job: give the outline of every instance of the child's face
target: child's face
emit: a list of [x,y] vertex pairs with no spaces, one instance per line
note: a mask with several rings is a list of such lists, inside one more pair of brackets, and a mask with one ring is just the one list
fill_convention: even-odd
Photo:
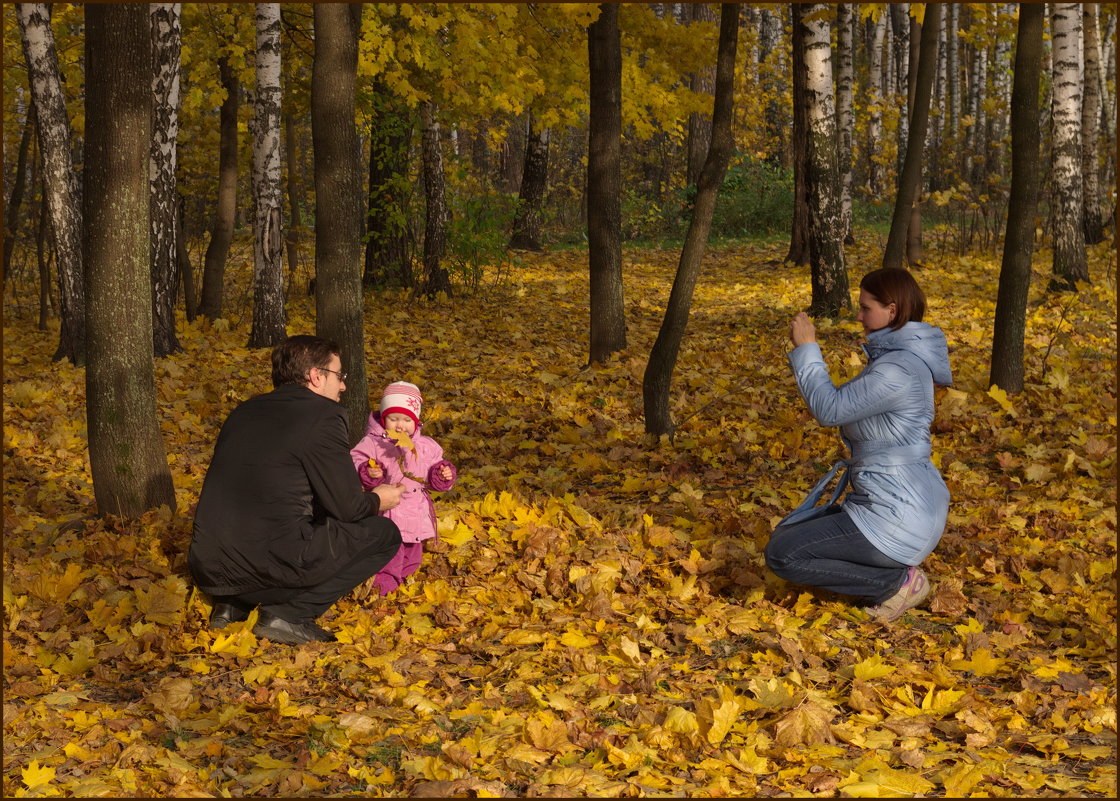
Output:
[[393,412],[385,416],[384,423],[384,427],[386,431],[402,432],[410,436],[415,432],[416,425],[412,418],[405,414],[397,412]]

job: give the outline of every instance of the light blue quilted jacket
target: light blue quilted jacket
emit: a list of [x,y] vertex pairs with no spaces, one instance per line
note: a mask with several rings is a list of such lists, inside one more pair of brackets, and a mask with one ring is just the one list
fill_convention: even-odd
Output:
[[839,387],[833,385],[817,343],[807,343],[792,350],[789,357],[800,393],[817,421],[823,426],[838,426],[852,456],[837,463],[783,524],[811,517],[831,478],[844,469],[832,500],[850,485],[841,505],[867,539],[887,556],[907,565],[918,565],[934,550],[945,528],[950,494],[940,474],[930,460],[930,427],[934,417],[934,385],[949,386],[952,379],[945,336],[940,329],[921,322],[909,322],[896,331],[886,328],[871,333],[863,347],[870,362],[857,377]]

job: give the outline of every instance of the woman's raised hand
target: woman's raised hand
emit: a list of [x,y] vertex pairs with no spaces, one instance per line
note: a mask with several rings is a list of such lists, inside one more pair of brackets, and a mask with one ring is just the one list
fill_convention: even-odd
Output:
[[815,327],[812,321],[806,312],[802,311],[795,316],[791,321],[790,326],[790,339],[795,347],[809,343],[816,342]]

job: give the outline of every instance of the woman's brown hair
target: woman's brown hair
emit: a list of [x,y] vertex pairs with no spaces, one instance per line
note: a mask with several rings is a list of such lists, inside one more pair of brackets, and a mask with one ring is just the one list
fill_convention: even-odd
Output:
[[895,304],[895,316],[891,324],[892,330],[897,330],[910,321],[921,322],[926,308],[926,300],[922,291],[913,277],[907,270],[899,268],[881,268],[867,274],[860,280],[860,288],[870,294],[880,303],[884,305]]

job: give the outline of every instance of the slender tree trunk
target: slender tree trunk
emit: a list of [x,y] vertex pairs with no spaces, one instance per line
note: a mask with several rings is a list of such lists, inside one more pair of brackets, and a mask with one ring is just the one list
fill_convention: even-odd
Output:
[[9,274],[10,260],[18,229],[20,212],[26,183],[26,176],[29,150],[34,127],[35,127],[33,106],[28,111],[21,136],[18,152],[15,174],[12,189],[5,207],[5,235],[3,249],[3,281],[5,285]]
[[809,243],[812,295],[810,314],[835,317],[840,310],[850,306],[848,281],[843,249],[844,227],[834,95],[829,23],[826,4],[813,4],[802,18],[804,42],[808,132],[808,180],[810,215]]
[[899,106],[897,136],[896,175],[901,175],[905,158],[911,114],[909,98],[912,93],[909,87],[910,40],[910,31],[911,19],[909,13],[910,3],[890,3],[887,7],[891,16],[892,52],[894,70],[888,74],[891,85],[891,96],[896,98]]
[[348,410],[351,445],[362,437],[369,414],[368,388],[364,342],[364,315],[361,285],[361,237],[365,204],[362,200],[359,144],[355,125],[356,75],[362,6],[337,3],[314,4],[315,43],[311,100],[316,198],[315,209],[316,334],[334,340],[341,347],[342,368],[348,375],[343,401]]
[[178,262],[178,271],[182,278],[182,286],[186,320],[191,323],[197,318],[198,312],[197,291],[193,266],[191,262],[188,248],[183,199],[181,195],[176,196],[176,258]]
[[[995,41],[992,67],[992,79],[993,93],[998,104],[994,113],[990,115],[990,149],[986,155],[987,171],[988,176],[997,176],[1002,180],[1007,176],[1007,132],[1008,116],[1005,110],[1009,108],[1011,89],[1011,41],[1009,37],[997,36]],[[999,17],[1012,15],[1017,7],[1011,4],[996,4],[993,8],[993,25],[1000,24]]]
[[590,285],[590,336],[589,363],[603,363],[614,353],[626,348],[626,334],[621,255],[621,48],[617,4],[601,4],[599,18],[588,27],[589,59],[589,130],[587,184],[588,210],[587,214]]
[[549,129],[537,129],[531,113],[528,117],[528,128],[525,158],[517,211],[513,225],[509,248],[541,251],[541,224],[543,203],[547,184],[550,135]]
[[1083,227],[1086,244],[1097,244],[1105,239],[1100,200],[1100,184],[1099,149],[1101,110],[1101,90],[1098,31],[1098,3],[1087,3],[1083,5],[1084,63],[1084,87],[1081,123],[1082,131],[1082,163],[1084,220]]
[[1044,4],[1022,4],[1020,8],[1011,103],[1011,182],[1007,224],[996,308],[989,385],[995,385],[1011,393],[1021,392],[1024,385],[1024,367],[1023,362],[1026,310],[1030,282],[1036,209],[1040,183],[1040,172],[1038,168],[1040,132],[1039,87],[1045,8]]
[[947,69],[947,85],[949,116],[947,128],[951,143],[960,154],[962,148],[956,147],[961,143],[960,133],[961,101],[960,46],[959,42],[960,6],[954,3],[948,4],[949,23],[947,27],[947,43],[948,51],[946,55]]
[[288,264],[288,279],[287,290],[290,294],[298,284],[298,272],[300,263],[299,248],[299,230],[302,225],[300,207],[300,202],[294,117],[290,110],[284,113],[287,172],[286,190],[288,197],[290,213],[290,221],[285,233]]
[[52,360],[68,359],[76,365],[86,364],[86,301],[83,289],[82,218],[82,200],[81,189],[72,162],[70,125],[62,92],[57,53],[49,21],[49,5],[38,3],[16,4],[36,118],[36,127],[42,163],[43,190],[47,200],[57,257],[61,325],[59,343]]
[[878,145],[882,137],[882,117],[884,98],[882,90],[883,76],[882,62],[885,36],[887,28],[887,11],[880,12],[874,23],[869,58],[869,117],[867,139],[867,169],[869,190],[874,199],[882,196],[882,166],[877,156]]
[[154,352],[158,358],[182,350],[176,334],[175,307],[179,281],[176,242],[176,217],[177,195],[176,178],[177,140],[179,124],[181,31],[179,3],[155,3],[150,5],[153,49],[151,87],[155,99],[150,150],[151,214],[150,257]]
[[734,78],[740,9],[739,4],[722,4],[715,81],[711,139],[700,175],[692,216],[662,325],[651,352],[643,380],[643,397],[646,432],[657,435],[674,433],[669,408],[669,396],[672,377],[687,324],[692,300],[706,246],[718,191],[724,177],[733,147],[732,129]]
[[1052,214],[1054,236],[1052,289],[1072,289],[1079,280],[1089,281],[1083,224],[1083,191],[1081,171],[1081,6],[1074,3],[1050,3],[1053,59],[1052,142],[1054,207]]
[[[987,127],[987,115],[984,102],[987,95],[988,51],[982,44],[974,44],[972,54],[972,84],[970,88],[970,105],[969,114],[973,122],[969,128],[967,149],[969,168],[965,175],[969,181],[978,186],[983,184],[988,144],[986,135]],[[986,7],[972,7],[972,14],[985,14]]]
[[370,131],[370,139],[367,237],[363,283],[369,286],[377,285],[411,287],[413,282],[409,241],[409,227],[405,204],[408,191],[409,153],[413,132],[413,122],[408,109],[385,85],[375,82],[373,92],[376,113]]
[[224,306],[224,273],[236,221],[237,205],[238,144],[237,115],[240,87],[238,78],[227,57],[221,57],[218,63],[221,82],[227,94],[220,109],[219,175],[217,205],[211,237],[205,256],[199,313],[211,320],[222,318]]
[[[688,121],[686,182],[691,185],[696,183],[706,159],[707,151],[711,137],[712,120],[710,116],[696,112],[691,112]],[[690,90],[699,93],[712,93],[714,89],[714,73],[713,68],[707,67],[689,76]],[[683,6],[687,10],[690,22],[714,22],[715,15],[710,5],[705,3],[690,3]]]
[[86,399],[90,465],[99,514],[134,517],[163,504],[175,511],[176,499],[157,416],[153,357],[150,252],[149,172],[153,98],[151,91],[152,24],[147,4],[92,4],[85,9],[86,122],[83,178],[85,284],[88,306],[88,364],[86,372]]
[[253,156],[254,224],[254,296],[252,326],[248,348],[273,347],[286,339],[286,319],[283,284],[283,243],[280,142],[281,84],[280,8],[278,3],[256,3],[256,52],[255,137]]
[[853,99],[853,63],[852,58],[853,36],[853,10],[851,4],[840,4],[836,6],[837,20],[837,50],[836,111],[839,141],[838,155],[840,174],[843,241],[847,244],[855,243],[852,233],[852,161],[854,126]]
[[450,295],[451,291],[450,277],[442,262],[446,249],[448,212],[446,198],[446,184],[440,130],[436,105],[430,101],[420,105],[422,128],[422,155],[426,204],[422,286],[424,294],[433,296],[441,292]]
[[36,240],[36,251],[39,279],[39,305],[38,330],[43,331],[47,330],[47,324],[50,301],[50,277],[49,264],[50,260],[48,243],[49,235],[49,218],[47,212],[47,205],[44,198],[40,203]]
[[[917,185],[907,227],[906,246],[906,263],[912,267],[919,266],[923,260],[920,202],[922,190],[922,163],[928,153],[928,120],[925,139],[920,144],[922,151],[922,159],[919,163]],[[911,119],[915,105],[914,99],[917,88],[917,74],[919,69],[922,26],[912,15],[909,19],[909,50],[907,84],[907,114]],[[936,78],[936,63],[933,70]],[[939,39],[939,29],[937,35]]]
[[794,184],[794,205],[791,223],[790,247],[783,262],[799,266],[810,263],[809,235],[810,227],[810,203],[808,178],[809,158],[805,43],[805,31],[801,21],[806,12],[802,4],[792,4],[790,8],[792,19],[792,56],[791,60],[793,120],[791,141]]
[[914,103],[914,110],[907,148],[907,155],[899,181],[893,217],[883,260],[883,267],[901,267],[912,213],[912,207],[917,201],[920,187],[921,165],[928,123],[930,96],[937,63],[937,46],[939,21],[942,3],[931,3],[926,6],[925,22],[922,26],[920,41],[920,53]]

